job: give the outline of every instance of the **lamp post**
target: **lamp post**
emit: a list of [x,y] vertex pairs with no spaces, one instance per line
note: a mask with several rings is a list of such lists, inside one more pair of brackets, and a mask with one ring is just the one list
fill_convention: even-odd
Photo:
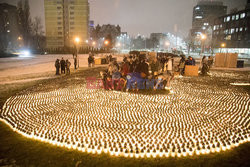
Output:
[[74,60],[75,62],[74,61],[75,67],[76,70],[76,65],[79,69],[79,64],[78,51],[78,45],[80,41],[80,39],[81,38],[77,37],[74,39],[75,43],[75,56],[76,56]]
[[225,48],[226,46],[226,44],[224,43],[221,44],[220,53],[222,52],[222,48]]
[[18,42],[18,44],[19,50],[22,46],[22,42],[23,38],[20,36],[18,36],[17,40]]
[[204,53],[204,49],[205,41],[207,38],[206,34],[201,34],[200,39],[201,37],[201,54]]
[[104,43],[106,47],[109,45],[109,41],[107,40],[105,40]]

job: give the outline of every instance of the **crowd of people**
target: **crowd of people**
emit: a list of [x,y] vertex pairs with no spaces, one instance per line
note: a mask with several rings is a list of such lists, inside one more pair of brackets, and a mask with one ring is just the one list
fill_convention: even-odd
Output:
[[101,72],[102,79],[103,83],[105,89],[110,90],[114,89],[115,90],[135,90],[137,91],[145,89],[150,89],[154,90],[161,89],[170,89],[170,81],[174,78],[173,63],[173,55],[168,55],[155,57],[153,56],[149,58],[142,54],[140,55],[132,55],[123,58],[123,63],[118,64],[116,60],[111,61],[108,66],[107,70]]
[[65,74],[70,74],[70,68],[71,64],[69,60],[67,58],[66,62],[62,56],[62,59],[60,60],[58,59],[55,61],[56,75]]
[[[167,89],[171,91],[171,82],[174,78],[174,74],[178,72],[181,77],[185,74],[185,69],[186,65],[196,66],[196,60],[190,56],[186,59],[185,55],[181,55],[181,57],[177,66],[174,66],[174,57],[178,57],[176,55],[169,53],[164,54],[157,54],[157,56],[151,56],[144,54],[132,54],[124,57],[122,62],[118,63],[115,58],[113,58],[111,54],[106,56],[106,62],[109,63],[108,68],[100,73],[102,78],[103,86],[106,90],[127,90],[125,91],[133,90],[137,91],[147,89],[155,90],[162,89]],[[71,64],[69,60],[64,61],[63,56],[61,60],[57,59],[55,63],[56,71],[56,75],[63,74],[70,74],[70,68]],[[203,56],[201,63],[202,66],[200,75],[207,75],[213,63],[213,57],[209,56],[210,57]],[[93,68],[95,61],[94,54],[90,53],[88,59],[88,66]]]
[[[111,61],[108,66],[107,70],[101,72],[102,81],[105,89],[110,90],[136,90],[136,91],[144,89],[150,89],[154,90],[161,89],[167,89],[171,91],[171,82],[173,79],[175,73],[179,73],[180,76],[183,76],[185,73],[185,69],[186,65],[196,66],[196,60],[190,56],[186,59],[185,55],[181,55],[181,57],[178,65],[174,67],[174,57],[178,56],[168,53],[170,54],[160,54],[156,56],[147,57],[146,55],[131,55],[124,58],[122,63],[118,64],[116,60]],[[208,59],[204,56],[201,63],[202,64],[201,75],[207,75],[213,63],[213,59],[210,55]]]

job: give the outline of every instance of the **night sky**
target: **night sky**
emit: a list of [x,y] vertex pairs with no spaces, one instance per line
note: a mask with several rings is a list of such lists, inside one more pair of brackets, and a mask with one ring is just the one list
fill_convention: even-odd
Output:
[[[95,21],[95,25],[100,24],[119,24],[124,32],[127,32],[131,35],[135,35],[140,34],[148,36],[152,32],[174,32],[174,25],[177,24],[178,28],[178,34],[183,37],[187,36],[192,23],[192,11],[198,0],[89,0],[90,6],[90,19]],[[40,16],[44,24],[44,9],[43,0],[30,0],[31,12],[32,17],[36,16]],[[228,13],[232,7],[233,8],[238,7],[242,9],[246,5],[246,0],[222,0],[224,4],[228,6]],[[16,4],[16,0],[0,0],[0,2],[6,2]]]

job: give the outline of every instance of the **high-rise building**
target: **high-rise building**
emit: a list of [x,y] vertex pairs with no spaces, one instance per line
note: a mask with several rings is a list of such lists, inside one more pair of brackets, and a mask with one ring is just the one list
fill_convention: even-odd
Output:
[[45,12],[46,37],[47,43],[47,48],[73,47],[75,44],[75,38],[80,38],[79,46],[84,46],[88,37],[89,14],[89,5],[88,0],[44,0]]
[[19,29],[20,25],[18,20],[18,16],[17,7],[15,6],[4,3],[0,4],[0,50],[12,50],[17,49],[19,48],[21,43],[22,43],[22,36],[21,38]]
[[[213,47],[216,48],[227,47],[225,48],[250,48],[250,0],[247,1],[246,9],[232,13],[219,17],[214,21],[213,32]],[[248,54],[250,54],[250,50],[248,49]],[[235,52],[237,51],[233,51],[231,52]],[[221,45],[223,44],[224,46]]]
[[215,1],[200,1],[193,9],[193,17],[192,24],[191,35],[194,36],[198,34],[202,33],[206,31],[208,27],[212,25],[214,21],[214,19],[220,16],[226,15],[227,11],[227,6],[225,6],[224,7],[223,2]]

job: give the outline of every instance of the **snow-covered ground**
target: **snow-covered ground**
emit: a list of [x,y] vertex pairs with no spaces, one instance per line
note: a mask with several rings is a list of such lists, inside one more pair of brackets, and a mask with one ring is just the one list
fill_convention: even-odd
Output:
[[[8,84],[12,83],[30,81],[30,79],[34,80],[38,80],[40,78],[48,78],[55,77],[55,68],[54,64],[56,59],[61,59],[63,56],[64,60],[68,60],[67,59],[71,62],[71,70],[73,70],[74,64],[73,56],[70,54],[53,54],[49,55],[31,55],[27,57],[23,57],[1,58],[0,61],[0,84]],[[88,65],[87,61],[88,57],[88,54],[80,54],[78,55],[79,59],[79,63],[80,67],[87,67]],[[95,58],[105,57],[104,53],[103,54],[95,55]],[[122,55],[118,56],[117,54],[116,57],[118,57],[118,61],[122,61]]]
[[[39,72],[46,72],[55,70],[54,64],[56,59],[61,59],[62,57],[66,60],[67,58],[73,65],[73,59],[72,55],[63,55],[57,54],[59,55],[32,55],[28,57],[21,57],[5,58],[1,58],[0,61],[0,69],[1,71],[0,76],[5,75],[3,76],[10,75],[18,75],[15,73],[6,73],[6,71],[10,71],[18,69],[22,71],[18,71],[18,73],[23,72],[26,74],[30,73],[34,73],[37,71],[28,71],[27,68],[39,67],[34,70],[37,70]],[[82,67],[87,65],[87,56],[89,55],[79,55],[80,65]]]
[[[53,76],[55,69],[54,65],[55,61],[58,57],[60,60],[63,56],[65,60],[68,59],[73,65],[73,59],[72,55],[32,55],[28,57],[23,57],[1,58],[0,61],[0,84],[9,84],[15,82],[22,82],[29,81],[31,77],[32,78],[34,79],[41,76],[47,78],[53,77]],[[80,55],[80,63],[81,67],[85,65],[86,66],[87,55]]]
[[[71,63],[71,70],[75,70],[73,68],[73,56],[70,54],[67,55],[63,54],[52,54],[50,55],[32,55],[28,57],[21,57],[5,58],[1,58],[0,61],[0,84],[9,84],[19,82],[27,82],[31,80],[38,80],[42,78],[50,78],[55,77],[55,68],[54,64],[56,59],[61,59],[62,57],[66,60],[67,58]],[[80,54],[79,57],[80,67],[87,67],[88,65],[87,61],[88,55],[89,54]],[[114,56],[117,57],[118,61],[122,61],[122,59],[123,55],[118,55]],[[102,54],[94,56],[97,58],[101,57],[105,57],[105,55],[103,54]],[[225,70],[227,69],[222,69]]]

